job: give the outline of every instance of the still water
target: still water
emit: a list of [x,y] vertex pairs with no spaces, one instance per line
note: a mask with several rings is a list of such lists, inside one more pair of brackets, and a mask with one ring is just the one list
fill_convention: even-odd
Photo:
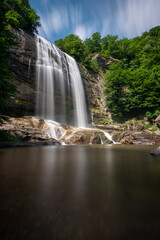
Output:
[[153,147],[111,145],[105,146],[56,146],[4,149],[0,149],[0,239],[11,239],[22,240],[43,239],[48,240],[52,239],[59,240],[104,240],[102,239],[113,240],[148,239],[152,240],[160,239],[160,158],[155,158],[149,154]]

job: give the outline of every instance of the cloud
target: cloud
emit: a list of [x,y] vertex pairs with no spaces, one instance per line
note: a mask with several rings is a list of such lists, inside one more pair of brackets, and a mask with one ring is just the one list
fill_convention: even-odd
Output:
[[79,36],[83,40],[88,37],[91,37],[92,33],[97,31],[100,32],[102,37],[108,34],[118,35],[121,37],[134,37],[143,34],[141,33],[148,30],[151,28],[160,24],[160,16],[159,12],[160,6],[160,0],[99,0],[99,2],[96,0],[84,0],[78,1],[73,5],[70,0],[60,0],[54,0],[54,6],[52,0],[40,0],[43,1],[43,7],[39,13],[41,20],[41,28],[39,29],[40,35],[41,35],[51,41],[51,38],[64,36],[73,33]]
[[74,34],[78,35],[82,40],[84,40],[92,35],[94,31],[94,27],[92,26],[93,27],[89,26],[81,25],[77,25],[75,28]]
[[62,7],[59,11],[59,9],[53,9],[51,13],[51,15],[49,19],[50,25],[55,32],[58,32],[63,29],[63,28],[68,26],[68,13],[67,9]]
[[84,40],[85,39],[87,35],[87,31],[85,26],[81,25],[78,25],[75,29],[74,33],[80,37],[80,38]]
[[51,8],[50,10],[46,9],[46,10],[44,13],[40,12],[39,13],[41,20],[41,27],[39,32],[46,37],[50,38],[51,37],[53,33],[58,33],[64,29],[64,28],[68,27],[68,13],[67,8],[63,7],[59,8]]
[[82,8],[80,4],[74,6],[70,4],[69,9],[70,23],[71,21],[72,26],[76,26],[80,24],[81,23],[82,23],[83,16],[82,12]]
[[139,35],[143,32],[157,25],[159,25],[160,21],[160,16],[159,12],[160,6],[160,1],[158,0],[125,0],[122,5],[122,2],[117,0],[117,4],[116,19],[116,31],[123,36],[132,37]]
[[68,32],[68,34],[73,33],[77,35],[83,40],[87,37],[88,37],[93,33],[95,28],[94,27],[95,24],[89,24],[87,21],[84,25],[83,18],[83,14],[82,7],[80,4],[74,5],[70,4],[66,5],[64,3],[63,7],[62,5],[58,5],[49,9],[45,7],[44,12],[39,12],[39,14],[41,18],[41,27],[39,30],[40,35],[49,39],[54,34],[58,34],[62,32]]

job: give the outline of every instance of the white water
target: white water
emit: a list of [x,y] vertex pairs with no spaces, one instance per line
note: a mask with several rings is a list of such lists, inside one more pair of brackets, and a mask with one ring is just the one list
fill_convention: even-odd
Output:
[[[82,81],[78,67],[76,61],[70,56],[66,54],[46,40],[41,37],[37,36],[37,51],[36,74],[37,85],[36,106],[36,116],[46,119],[46,131],[49,138],[53,138],[59,140],[65,135],[66,131],[60,123],[76,126],[82,128],[87,129],[88,125],[88,116],[87,112],[85,96]],[[114,143],[112,136],[108,133],[101,130],[108,139]],[[103,145],[103,141],[100,135],[101,143]],[[30,60],[29,62],[29,72],[30,70]],[[72,136],[68,136],[69,139]],[[74,135],[74,132],[71,134]]]
[[31,57],[28,62],[28,79],[30,77],[30,73],[31,63]]
[[47,126],[46,131],[48,135],[49,138],[53,138],[54,139],[59,140],[65,135],[66,131],[62,126],[62,125],[54,121],[49,120],[45,120],[46,126]]
[[82,81],[80,73],[78,69],[77,63],[76,62],[73,58],[68,55],[66,55],[70,71],[70,75],[72,84],[73,97],[74,101],[74,105],[76,110],[77,126],[81,128],[83,128],[87,126],[87,110],[85,100],[85,96]]
[[112,136],[107,132],[105,132],[101,130],[101,132],[103,132],[107,139],[108,138],[111,142],[112,140],[113,144],[119,144],[121,143],[117,142],[114,141]]
[[[61,142],[62,145],[66,145],[65,142],[66,141],[70,140],[74,135],[78,130],[79,132],[79,128],[75,127],[71,127],[72,131],[71,131],[68,136],[67,131],[64,127],[65,126],[57,122],[50,120],[45,120],[45,132],[47,133],[48,137],[48,138],[52,138],[57,140]],[[103,133],[107,139],[108,139],[115,144],[121,144],[119,143],[114,141],[112,136],[108,133],[102,130],[93,128],[82,128],[87,131],[88,129],[89,131],[94,130],[92,131],[98,130],[98,131]],[[103,141],[101,134],[97,134],[99,135],[101,144],[106,144]],[[36,117],[34,121],[38,121],[36,119]]]
[[82,82],[78,67],[75,60],[73,58],[59,50],[59,49],[41,37],[37,36],[37,56],[36,71],[37,85],[36,108],[36,116],[46,119],[53,120],[64,124],[73,125],[79,127],[86,127],[88,124],[87,110],[85,100],[85,96]]
[[101,143],[101,144],[105,144],[104,143],[100,134],[99,135]]

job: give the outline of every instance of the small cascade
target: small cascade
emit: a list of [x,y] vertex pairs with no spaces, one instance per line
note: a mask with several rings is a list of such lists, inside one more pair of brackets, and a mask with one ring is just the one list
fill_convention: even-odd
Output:
[[30,74],[31,64],[31,57],[28,62],[28,80],[30,78]]
[[100,134],[99,135],[101,144],[105,144],[104,143]]
[[52,120],[64,124],[71,125],[79,127],[87,127],[88,123],[87,110],[85,100],[85,96],[82,81],[76,61],[71,57],[63,52],[55,46],[46,40],[41,37],[37,36],[37,53],[36,72],[37,84],[36,107],[36,116],[40,117],[44,119]]
[[81,128],[85,128],[86,127],[87,119],[87,113],[85,100],[85,96],[82,82],[80,73],[78,69],[77,63],[76,62],[73,58],[66,54],[69,67],[70,72],[70,76],[72,84],[72,90],[73,94],[74,104],[76,111],[77,126]]
[[108,138],[111,142],[112,140],[113,144],[121,144],[119,142],[115,142],[113,139],[113,138],[109,133],[102,130],[100,131],[103,132],[107,139]]
[[65,135],[66,131],[62,126],[62,125],[54,121],[49,120],[45,120],[46,126],[46,133],[47,133],[49,138],[53,138],[54,139],[59,140]]

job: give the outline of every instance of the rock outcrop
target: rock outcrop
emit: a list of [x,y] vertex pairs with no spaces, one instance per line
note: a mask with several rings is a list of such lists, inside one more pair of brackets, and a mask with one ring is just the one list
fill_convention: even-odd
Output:
[[119,60],[109,57],[111,58],[106,59],[100,54],[97,54],[91,58],[98,60],[97,61],[99,69],[99,73],[94,72],[79,65],[79,67],[83,82],[84,82],[86,97],[88,105],[88,107],[90,110],[90,121],[93,125],[93,126],[105,124],[107,121],[111,121],[112,120],[111,115],[106,105],[104,91],[104,85],[105,81],[104,76],[110,65],[112,63],[116,61],[116,62]]
[[18,45],[13,47],[10,49],[11,55],[11,70],[13,77],[13,78],[12,82],[17,86],[18,90],[16,96],[11,98],[7,103],[8,105],[16,108],[16,112],[17,116],[32,115],[34,115],[35,109],[35,104],[36,74],[36,68],[35,68],[37,52],[36,47],[36,43],[35,38],[36,36],[26,33],[22,30],[16,31],[13,29],[13,33],[14,33],[18,40]]
[[[10,141],[13,141],[15,147],[15,142],[21,144],[27,144],[25,143],[34,144],[38,144],[48,142],[48,143],[75,144],[108,144],[113,142],[105,136],[105,132],[99,129],[82,129],[65,125],[60,124],[53,121],[45,121],[42,119],[36,118],[24,118],[2,117],[0,127],[0,135],[4,135],[8,136]],[[4,146],[3,142],[0,146]]]
[[156,145],[160,145],[160,135],[153,134],[151,130],[135,131],[135,128],[130,129],[126,129],[126,126],[122,126],[118,125],[111,125],[106,129],[98,129],[94,128],[82,129],[65,125],[52,121],[44,121],[43,119],[35,118],[22,118],[2,117],[0,127],[0,135],[3,135],[4,133],[9,136],[10,140],[13,140],[14,144],[17,143],[22,144],[38,144],[42,143],[44,144],[48,142],[49,144],[53,143],[60,144],[110,144],[116,142],[116,143],[127,144]]

